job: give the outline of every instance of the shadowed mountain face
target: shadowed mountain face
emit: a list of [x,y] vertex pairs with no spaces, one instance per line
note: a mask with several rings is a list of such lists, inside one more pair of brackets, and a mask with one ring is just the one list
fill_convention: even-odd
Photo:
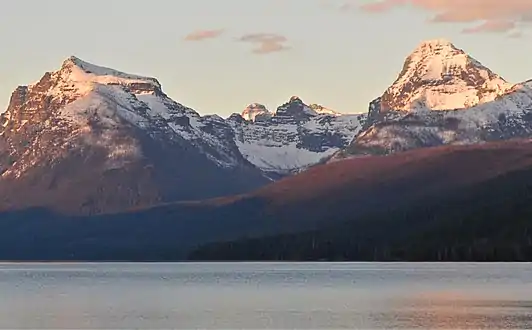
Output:
[[71,151],[62,159],[43,162],[37,167],[29,170],[20,178],[6,179],[0,183],[0,206],[5,209],[24,209],[30,207],[46,207],[51,210],[72,214],[96,214],[122,211],[132,208],[145,207],[169,201],[184,200],[193,200],[227,195],[251,190],[269,181],[259,172],[253,169],[221,169],[191,148],[185,148],[178,144],[155,141],[139,132],[132,134],[128,132],[127,138],[136,142],[143,154],[142,158],[128,163],[116,168],[107,167],[108,155],[104,149],[86,147]]
[[451,191],[476,184],[508,172],[526,168],[532,164],[532,146],[527,140],[473,146],[449,147],[422,149],[387,156],[358,158],[336,162],[308,170],[300,175],[288,178],[262,188],[250,196],[267,201],[270,210],[275,210],[275,216],[289,219],[299,218],[308,223],[312,218],[318,222],[327,222],[334,219],[343,220],[357,217],[364,213],[401,206],[429,195],[446,197]]
[[254,104],[245,111],[248,120],[237,114],[226,120],[216,115],[200,116],[197,112],[170,99],[155,78],[133,75],[88,63],[72,56],[65,61],[58,71],[46,73],[36,84],[18,87],[13,93],[7,111],[0,115],[0,210],[12,210],[30,207],[43,207],[70,214],[96,214],[121,211],[134,207],[143,207],[171,201],[203,199],[246,192],[264,185],[279,177],[303,170],[348,145],[361,128],[364,115],[333,115],[320,108],[316,111],[307,106],[298,98],[293,98],[272,115],[262,106]]
[[311,230],[217,242],[205,244],[194,250],[187,257],[192,260],[226,261],[230,260],[325,261],[465,261],[532,262],[532,171],[528,169],[509,173],[476,185],[466,187],[444,197],[428,195],[409,205],[393,208],[385,208],[381,211],[354,218],[345,217],[346,221]]
[[[488,242],[499,233],[500,224],[515,234],[516,228],[528,228],[530,221],[521,222],[522,216],[531,210],[523,207],[529,204],[532,161],[532,144],[526,140],[473,146],[435,148],[419,150],[387,156],[352,159],[316,167],[301,174],[281,180],[250,194],[193,203],[169,204],[133,212],[86,218],[68,218],[37,210],[2,215],[0,235],[0,259],[91,259],[172,260],[186,258],[190,252],[207,243],[237,241],[228,245],[217,245],[214,250],[208,246],[195,252],[192,257],[202,259],[250,259],[257,250],[249,248],[250,254],[244,253],[249,242],[240,240],[248,238],[272,237],[259,245],[266,259],[276,259],[268,250],[278,239],[288,245],[280,252],[298,251],[298,247],[285,243],[283,235],[315,235],[329,232],[323,239],[331,239],[340,232],[343,243],[364,237],[364,251],[372,248],[372,239],[378,240],[378,250],[390,244],[397,250],[397,244],[406,242],[409,237],[437,236],[440,229],[446,233],[459,233],[465,221],[473,218],[475,226],[464,237]],[[307,252],[293,255],[293,259],[324,255],[308,253],[308,244],[299,247]],[[487,226],[483,227],[482,216],[492,214]],[[227,251],[231,244],[237,244],[237,250]],[[431,251],[435,253],[443,246],[434,245]],[[375,259],[386,259],[384,255],[376,254]],[[515,226],[507,220],[518,221]],[[354,253],[351,259],[357,259]]]
[[[257,194],[268,200],[269,218],[284,221],[303,221],[308,228],[281,234],[239,238],[235,240],[205,244],[188,255],[192,260],[280,260],[303,261],[310,260],[401,261],[532,261],[532,144],[528,141],[485,145],[481,147],[442,148],[404,153],[393,157],[368,157],[365,161],[339,162],[335,168],[325,166],[267,187]],[[362,172],[359,177],[346,170],[349,166]],[[333,174],[325,179],[324,171]],[[309,228],[313,219],[315,228]]]
[[196,112],[173,101],[164,94],[158,81],[152,78],[127,74],[110,69],[92,65],[74,57],[66,60],[59,71],[45,74],[35,85],[19,87],[13,94],[7,111],[0,116],[0,209],[22,209],[30,207],[47,207],[52,210],[75,214],[94,214],[118,211],[169,201],[207,198],[248,191],[271,181],[262,172],[243,158],[234,142],[232,129],[213,118],[202,118]]

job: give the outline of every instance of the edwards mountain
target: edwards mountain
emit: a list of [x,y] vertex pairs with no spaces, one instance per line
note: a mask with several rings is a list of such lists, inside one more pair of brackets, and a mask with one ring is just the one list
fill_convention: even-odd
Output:
[[0,116],[0,159],[1,259],[90,259],[173,260],[189,257],[199,259],[482,260],[532,260],[531,196],[532,170],[532,82],[510,83],[446,40],[424,41],[409,55],[396,81],[378,98],[370,103],[368,114],[345,115],[295,97],[272,112],[257,102],[225,119],[218,116],[200,116],[197,112],[168,98],[157,79],[128,74],[84,62],[76,57],[68,58],[57,72],[47,73],[36,84],[16,88],[7,111]]

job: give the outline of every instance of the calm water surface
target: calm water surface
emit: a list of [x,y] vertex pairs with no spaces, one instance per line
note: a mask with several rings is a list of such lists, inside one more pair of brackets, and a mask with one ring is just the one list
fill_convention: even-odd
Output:
[[320,328],[381,329],[397,328],[450,329],[532,329],[532,264],[492,264],[330,263],[253,263],[177,264],[0,264],[0,328],[95,329],[242,328],[246,329],[283,328],[315,329]]

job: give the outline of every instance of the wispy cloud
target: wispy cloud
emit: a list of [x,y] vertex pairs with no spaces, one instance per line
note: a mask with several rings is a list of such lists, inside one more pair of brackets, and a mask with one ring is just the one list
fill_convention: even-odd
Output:
[[518,39],[522,37],[523,37],[523,33],[520,31],[516,31],[511,33],[508,35],[509,38],[514,39]]
[[501,33],[506,32],[512,30],[516,27],[516,23],[509,21],[494,20],[492,21],[486,21],[480,24],[463,30],[464,33],[484,33],[482,32],[491,33]]
[[432,13],[431,22],[458,23],[469,23],[476,24],[472,27],[467,28],[462,32],[469,33],[504,33],[509,32],[512,34],[523,24],[532,22],[532,0],[380,0],[358,6],[363,10],[368,12],[379,13],[390,11],[396,7],[408,5],[422,9]]
[[253,53],[258,54],[267,54],[287,50],[291,48],[285,44],[289,41],[285,36],[280,35],[271,33],[256,33],[252,34],[249,34],[242,36],[238,39],[241,42],[245,42],[250,43],[254,45]]
[[208,39],[212,39],[220,37],[225,31],[224,29],[213,29],[211,30],[197,30],[192,32],[186,36],[185,36],[184,40],[189,41],[200,41]]

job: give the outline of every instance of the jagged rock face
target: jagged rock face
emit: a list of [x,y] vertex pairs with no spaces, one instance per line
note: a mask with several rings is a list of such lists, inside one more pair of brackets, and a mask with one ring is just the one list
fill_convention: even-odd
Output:
[[288,102],[279,107],[275,113],[269,118],[255,122],[246,121],[235,115],[231,116],[229,121],[233,127],[238,148],[245,158],[265,172],[285,175],[302,171],[313,165],[318,164],[349,144],[362,128],[366,115],[341,115],[321,114],[305,104],[299,97],[292,97]]
[[234,141],[234,133],[230,125],[218,116],[200,117],[196,112],[173,101],[165,95],[156,79],[127,74],[106,68],[95,66],[73,57],[66,60],[58,72],[46,73],[37,84],[16,88],[7,111],[0,116],[0,208],[21,208],[33,206],[43,206],[67,212],[98,213],[124,209],[128,207],[150,205],[155,202],[212,197],[241,192],[260,186],[270,181],[262,172],[242,157]]
[[275,121],[280,122],[291,122],[304,121],[309,119],[309,118],[317,115],[317,113],[303,102],[299,97],[293,96],[288,102],[278,107],[275,113]]
[[396,81],[386,91],[380,99],[380,111],[384,112],[394,110],[398,111],[449,110],[468,108],[481,103],[493,101],[497,97],[513,86],[448,41],[444,40],[431,40],[422,43],[407,57],[402,71]]
[[530,83],[523,83],[512,85],[448,42],[440,40],[423,42],[407,59],[403,71],[395,83],[379,98],[370,103],[368,118],[363,130],[345,150],[335,155],[334,159],[356,155],[379,154],[387,154],[417,148],[451,144],[471,144],[504,139],[532,137],[532,89]]

